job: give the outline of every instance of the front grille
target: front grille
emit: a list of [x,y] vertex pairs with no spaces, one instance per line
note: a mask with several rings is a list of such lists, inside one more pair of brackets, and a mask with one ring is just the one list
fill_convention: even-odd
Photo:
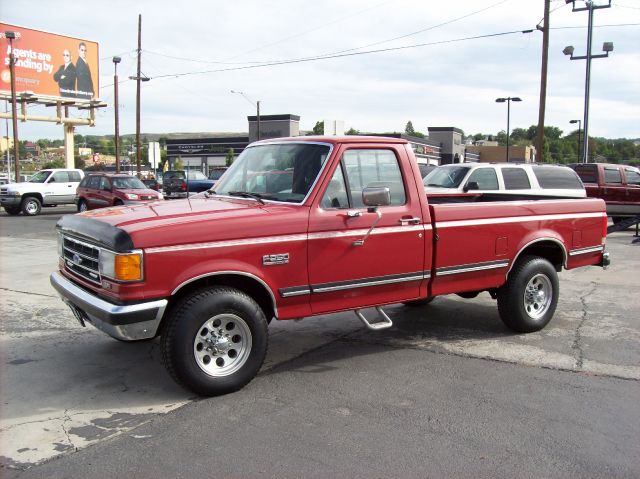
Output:
[[8,188],[4,187],[5,188],[0,188],[0,194],[3,195],[7,195],[8,191]]
[[93,283],[100,285],[101,283],[99,268],[100,248],[96,246],[77,240],[68,236],[63,236],[63,255],[65,262],[66,268],[77,275]]

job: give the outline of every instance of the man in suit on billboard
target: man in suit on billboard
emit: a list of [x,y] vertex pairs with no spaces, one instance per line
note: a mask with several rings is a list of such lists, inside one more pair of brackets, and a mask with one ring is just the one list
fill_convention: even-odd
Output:
[[76,75],[77,81],[76,85],[77,95],[78,98],[91,99],[94,95],[94,89],[90,70],[86,60],[86,54],[87,48],[85,42],[80,42],[78,49],[79,57],[76,63]]
[[76,95],[75,91],[76,77],[76,69],[74,65],[71,61],[71,55],[69,50],[65,49],[63,52],[63,58],[64,64],[60,66],[56,73],[53,76],[54,80],[59,84],[60,94],[63,97],[75,97]]

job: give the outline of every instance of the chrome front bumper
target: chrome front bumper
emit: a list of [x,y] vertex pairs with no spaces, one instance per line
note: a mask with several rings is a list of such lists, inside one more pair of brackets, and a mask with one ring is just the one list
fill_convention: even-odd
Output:
[[155,337],[168,301],[164,299],[127,305],[116,305],[101,299],[81,288],[58,272],[50,274],[50,281],[52,285],[60,295],[62,299],[71,309],[74,315],[83,327],[87,321],[98,329],[117,339],[124,341],[133,341]]

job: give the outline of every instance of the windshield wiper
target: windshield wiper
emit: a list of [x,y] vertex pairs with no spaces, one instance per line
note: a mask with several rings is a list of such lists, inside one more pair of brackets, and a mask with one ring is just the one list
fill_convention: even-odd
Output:
[[238,196],[248,198],[252,198],[259,202],[261,204],[265,204],[263,200],[262,199],[262,195],[258,194],[259,193],[254,193],[242,191],[230,191],[226,194],[228,194],[232,196]]
[[439,184],[430,183],[425,186],[432,187],[440,187],[444,188],[444,186]]
[[216,191],[209,189],[211,190],[205,190],[204,193],[205,197],[209,198],[209,197],[217,194]]

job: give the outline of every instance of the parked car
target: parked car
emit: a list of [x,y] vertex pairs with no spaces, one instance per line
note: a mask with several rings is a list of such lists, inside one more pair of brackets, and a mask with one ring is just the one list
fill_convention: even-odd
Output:
[[25,216],[34,216],[39,214],[42,207],[48,207],[66,204],[74,204],[76,190],[84,175],[83,171],[78,169],[46,169],[31,175],[28,181],[3,185],[0,189],[0,204],[9,215],[19,215],[21,211]]
[[440,166],[427,175],[423,180],[427,194],[495,193],[499,193],[516,195],[585,198],[587,194],[579,177],[571,168],[554,165],[542,165],[503,163],[463,163]]
[[161,184],[154,178],[150,178],[146,179],[141,179],[142,182],[146,187],[155,191],[160,191],[161,189]]
[[76,200],[77,208],[80,212],[93,209],[105,207],[129,204],[133,204],[163,199],[162,195],[156,191],[148,188],[142,181],[135,177],[124,174],[93,173],[86,176],[79,185],[76,192]]
[[216,180],[210,179],[200,171],[190,170],[171,170],[163,173],[163,191],[166,199],[179,198],[186,198],[191,194],[193,194],[208,190],[215,184]]
[[421,175],[423,179],[432,171],[438,167],[438,165],[427,163],[418,158],[418,165]]
[[640,215],[640,169],[627,165],[600,163],[580,163],[569,165],[580,177],[584,184],[588,197],[600,198],[605,201],[608,214],[617,225],[624,217]]
[[216,181],[217,182],[225,171],[229,168],[225,167],[214,167],[209,173],[208,179]]

